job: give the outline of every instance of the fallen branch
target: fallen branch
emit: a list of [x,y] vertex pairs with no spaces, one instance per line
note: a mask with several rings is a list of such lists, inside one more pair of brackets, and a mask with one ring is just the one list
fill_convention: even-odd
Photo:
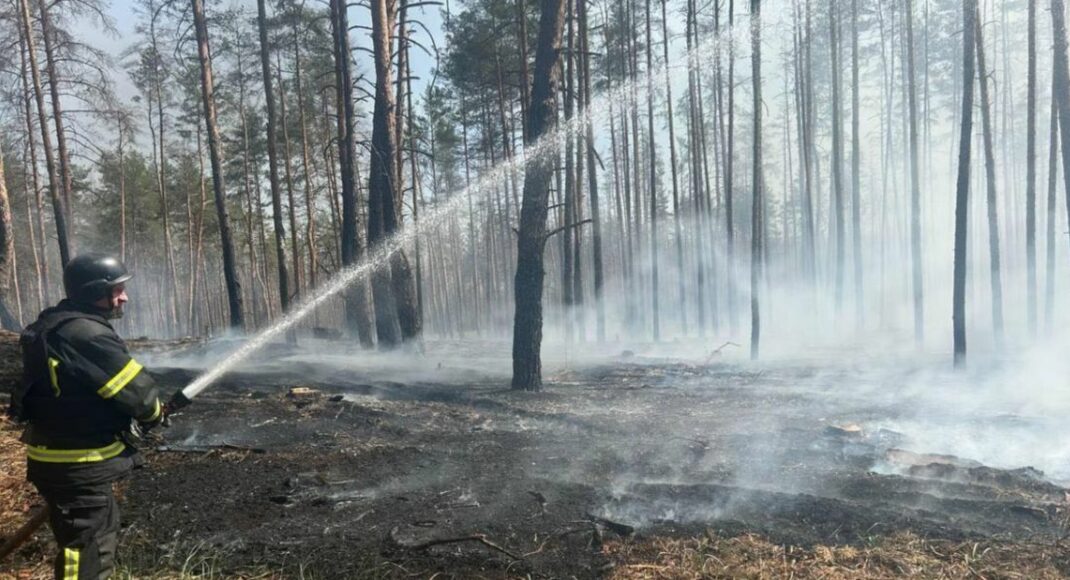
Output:
[[418,543],[406,543],[397,537],[398,528],[396,527],[390,531],[390,538],[394,543],[400,547],[412,550],[425,550],[434,546],[468,542],[476,542],[505,555],[515,560],[520,560],[524,558],[495,543],[487,539],[486,534],[474,534],[466,536],[434,539]]
[[731,341],[727,341],[720,346],[714,349],[707,358],[704,363],[704,365],[708,365],[713,358],[721,354],[721,353],[726,347],[731,346],[740,347],[740,345]]
[[241,446],[227,443],[222,444],[208,445],[163,445],[156,447],[156,452],[189,453],[196,453],[205,454],[215,450],[231,450],[264,454],[268,450],[261,448]]
[[618,535],[622,537],[627,537],[633,535],[635,532],[635,528],[631,526],[613,521],[588,513],[586,516],[590,521],[601,525]]

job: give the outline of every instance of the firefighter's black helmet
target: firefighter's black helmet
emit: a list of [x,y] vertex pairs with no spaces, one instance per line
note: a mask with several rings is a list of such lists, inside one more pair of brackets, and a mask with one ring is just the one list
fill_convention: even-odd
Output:
[[85,303],[92,303],[109,296],[114,287],[131,279],[132,275],[127,270],[124,264],[116,256],[100,253],[90,253],[80,255],[70,260],[64,269],[64,286],[67,297],[73,301]]

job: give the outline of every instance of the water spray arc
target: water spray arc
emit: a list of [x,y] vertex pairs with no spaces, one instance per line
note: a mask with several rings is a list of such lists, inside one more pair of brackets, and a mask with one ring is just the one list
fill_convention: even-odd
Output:
[[[523,171],[528,164],[544,155],[553,154],[578,132],[585,131],[588,125],[608,124],[612,103],[627,102],[626,97],[634,87],[645,87],[648,79],[673,72],[673,67],[667,62],[652,68],[624,83],[592,96],[590,105],[579,114],[558,124],[554,130],[532,145],[519,150],[513,158],[503,162],[480,175],[476,180],[456,195],[449,196],[448,201],[428,212],[418,224],[408,227],[384,240],[361,261],[337,273],[316,294],[308,296],[275,324],[262,331],[177,393],[172,402],[172,408],[181,408],[208,387],[277,337],[282,335],[332,297],[342,292],[358,280],[381,267],[389,267],[389,257],[413,241],[423,232],[435,228],[438,223],[460,209],[470,196],[479,195],[515,172]],[[734,33],[735,29],[727,29],[692,48],[685,56],[676,62],[697,66],[721,48],[721,38]]]

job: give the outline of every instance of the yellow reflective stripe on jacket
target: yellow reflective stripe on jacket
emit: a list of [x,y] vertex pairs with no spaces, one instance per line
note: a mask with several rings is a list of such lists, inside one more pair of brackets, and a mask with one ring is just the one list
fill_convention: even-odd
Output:
[[149,417],[141,420],[146,423],[150,423],[158,419],[161,413],[161,407],[158,397],[154,402],[154,409],[152,413]]
[[64,567],[63,580],[78,580],[79,566],[80,552],[76,549],[66,548],[64,551]]
[[143,367],[136,360],[131,359],[122,369],[103,386],[96,392],[103,398],[108,399],[113,397],[137,376]]
[[93,449],[50,449],[46,447],[27,446],[27,455],[29,459],[40,462],[53,463],[85,463],[103,461],[118,456],[125,448],[123,441],[117,441],[105,447]]
[[58,381],[56,369],[60,364],[59,360],[54,358],[48,357],[48,369],[52,388],[56,397],[59,397],[61,393]]

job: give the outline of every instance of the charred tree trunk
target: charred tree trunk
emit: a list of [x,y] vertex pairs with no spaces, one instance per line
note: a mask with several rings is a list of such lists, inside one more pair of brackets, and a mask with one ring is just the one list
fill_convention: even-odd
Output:
[[[397,227],[394,204],[398,174],[396,151],[396,123],[394,94],[392,84],[392,37],[395,25],[395,13],[391,0],[371,0],[372,32],[376,86],[374,105],[368,199],[368,245],[374,251]],[[372,275],[372,286],[378,345],[384,348],[396,347],[402,340],[399,316],[400,297],[395,295],[393,275],[393,255],[389,263],[375,269]]]
[[[965,366],[967,349],[966,340],[965,301],[967,256],[967,236],[973,113],[974,56],[976,52],[975,25],[976,10],[973,0],[963,0],[963,39],[962,76],[963,86],[958,171],[956,191],[953,288],[953,332],[954,364],[956,368]],[[912,137],[917,137],[912,125]],[[1058,2],[1062,0],[1053,0],[1053,5]]]
[[204,13],[202,0],[191,0],[200,69],[201,92],[208,137],[215,203],[221,238],[221,247],[229,310],[229,326],[236,330],[241,330],[244,325],[243,298],[241,292],[241,283],[235,257],[226,202],[222,148],[220,134],[216,119],[213,75],[206,21]]
[[[546,225],[549,189],[554,170],[554,155],[544,154],[537,157],[527,166],[518,234],[518,258],[514,285],[515,311],[512,353],[513,357],[512,388],[537,392],[541,387],[542,302],[544,276],[543,260],[546,241]],[[543,135],[551,131],[556,121],[555,110],[555,97],[563,27],[565,15],[565,0],[542,0],[542,4],[526,142],[528,146],[534,145]]]
[[[351,267],[363,257],[364,249],[358,233],[355,118],[354,110],[352,68],[349,43],[347,6],[345,0],[331,0],[335,66],[335,78],[339,156],[342,187],[341,230],[341,262],[346,267]],[[374,345],[373,322],[368,302],[367,287],[363,280],[358,280],[346,296],[346,315],[347,325],[351,333],[355,331],[362,346],[369,348]]]

